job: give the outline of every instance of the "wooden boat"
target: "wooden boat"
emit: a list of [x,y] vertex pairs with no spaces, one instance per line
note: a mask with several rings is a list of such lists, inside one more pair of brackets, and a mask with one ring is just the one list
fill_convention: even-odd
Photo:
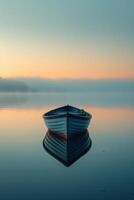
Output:
[[89,124],[92,117],[92,115],[88,113],[81,109],[67,105],[68,106],[60,107],[58,108],[50,111],[44,114],[43,117],[45,121],[46,125],[50,131],[56,134],[59,134],[65,138],[71,137],[81,133],[83,132],[87,129]]
[[72,164],[82,156],[88,152],[88,151],[91,147],[92,142],[89,136],[88,130],[87,132],[86,130],[84,134],[81,134],[81,136],[76,138],[72,138],[67,140],[65,140],[57,135],[53,134],[51,133],[53,132],[48,131],[45,136],[45,137],[43,141],[43,145],[46,151],[55,158],[59,160],[61,162],[66,166],[70,166]]

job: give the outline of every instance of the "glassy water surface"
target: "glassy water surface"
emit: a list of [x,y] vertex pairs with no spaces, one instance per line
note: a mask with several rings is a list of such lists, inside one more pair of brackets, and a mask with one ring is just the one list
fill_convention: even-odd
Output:
[[[72,199],[94,200],[99,199],[117,200],[121,199],[125,200],[134,199],[134,158],[133,154],[134,150],[134,98],[133,94],[106,93],[102,94],[94,93],[79,93],[73,94],[69,93],[27,94],[5,94],[0,94],[0,181],[0,199],[5,200],[23,199],[27,200],[44,199],[48,200],[55,199],[61,200]],[[67,167],[47,153],[43,147],[42,143],[47,130],[43,121],[42,116],[43,113],[51,109],[65,104],[69,104],[83,108],[90,112],[93,116],[89,129],[89,134],[92,141],[92,147],[88,152],[69,167]]]

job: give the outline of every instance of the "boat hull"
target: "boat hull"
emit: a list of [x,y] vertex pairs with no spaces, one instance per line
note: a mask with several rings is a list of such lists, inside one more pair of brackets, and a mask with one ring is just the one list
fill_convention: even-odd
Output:
[[76,116],[74,116],[70,114],[66,114],[57,117],[47,118],[44,117],[44,118],[46,125],[50,131],[56,134],[60,134],[62,136],[67,137],[73,135],[77,135],[85,131],[88,127],[90,122],[90,118],[87,117],[87,118]]

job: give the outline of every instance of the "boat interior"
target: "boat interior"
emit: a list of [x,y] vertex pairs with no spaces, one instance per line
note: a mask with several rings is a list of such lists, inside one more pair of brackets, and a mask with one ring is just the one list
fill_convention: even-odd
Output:
[[89,114],[88,113],[81,109],[76,108],[69,105],[66,106],[62,107],[61,107],[48,112],[47,114],[46,112],[46,116],[49,115],[63,114],[70,113],[71,114],[72,113],[73,114],[85,116],[89,116]]

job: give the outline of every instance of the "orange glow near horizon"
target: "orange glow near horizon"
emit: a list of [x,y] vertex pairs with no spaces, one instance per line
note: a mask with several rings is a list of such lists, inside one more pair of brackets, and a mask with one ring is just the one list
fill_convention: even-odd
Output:
[[0,50],[1,55],[0,62],[0,77],[8,78],[9,77],[38,77],[50,79],[68,79],[66,78],[73,79],[107,79],[134,79],[134,70],[133,65],[134,67],[133,57],[130,55],[122,56],[124,55],[119,55],[113,54],[112,56],[110,52],[102,52],[95,47],[93,49],[89,49],[85,46],[79,47],[75,46],[71,47],[61,46],[54,46],[48,45],[48,47],[44,47],[36,45],[22,46],[10,44],[10,45],[5,43],[4,47],[4,43]]
[[39,67],[35,64],[34,66],[28,67],[24,67],[12,68],[8,69],[8,67],[6,67],[0,70],[0,77],[7,78],[25,77],[32,78],[36,78],[57,79],[133,79],[134,77],[134,70],[121,70],[117,67],[116,71],[115,69],[105,69],[104,64],[102,68],[100,67],[102,66],[91,67],[86,66],[81,67],[77,65],[77,67],[68,67],[64,65],[64,67],[58,67],[56,64],[55,67],[54,67],[50,65],[47,67]]
[[[53,60],[47,58],[47,59],[40,60],[36,58],[34,58],[30,60],[25,61],[20,59],[9,59],[9,56],[8,58],[8,62],[3,62],[1,66],[3,66],[0,70],[0,76],[5,78],[12,77],[36,77],[52,79],[64,79],[68,78],[71,79],[102,79],[133,79],[134,77],[134,70],[130,64],[128,70],[125,64],[126,63],[117,63],[105,61],[105,63],[103,60],[99,62],[95,61],[91,62],[90,60],[83,61],[83,60],[79,58],[72,61],[71,59],[52,59]],[[111,67],[114,66],[116,67]]]
[[106,72],[99,72],[95,70],[89,70],[87,73],[87,71],[84,73],[80,71],[74,72],[76,71],[71,70],[66,73],[66,71],[64,70],[60,70],[58,73],[57,70],[44,70],[40,71],[40,72],[35,70],[31,71],[25,71],[21,72],[21,70],[17,70],[19,71],[13,72],[1,73],[1,77],[6,78],[34,78],[59,79],[134,79],[134,73],[127,71],[120,73],[120,71],[111,71],[110,73]]

